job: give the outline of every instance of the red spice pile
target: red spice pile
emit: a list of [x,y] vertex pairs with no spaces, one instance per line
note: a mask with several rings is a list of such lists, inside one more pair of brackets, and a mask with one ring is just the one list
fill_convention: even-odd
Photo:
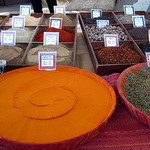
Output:
[[99,63],[102,64],[116,64],[133,63],[138,63],[142,61],[142,57],[134,50],[131,49],[127,47],[99,47],[95,49],[95,52]]
[[74,42],[74,37],[75,35],[73,31],[71,32],[64,31],[66,30],[62,27],[62,29],[57,29],[53,27],[50,28],[46,29],[45,31],[41,33],[37,33],[37,34],[34,39],[34,42],[43,42],[43,38],[44,32],[59,32],[59,42]]

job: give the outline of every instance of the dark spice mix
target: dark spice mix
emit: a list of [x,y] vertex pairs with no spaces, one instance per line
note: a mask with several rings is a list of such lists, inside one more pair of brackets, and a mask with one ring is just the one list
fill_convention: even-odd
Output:
[[116,24],[116,23],[115,19],[111,16],[103,16],[96,18],[90,18],[82,16],[82,17],[84,24],[97,24],[96,20],[109,20],[109,24]]

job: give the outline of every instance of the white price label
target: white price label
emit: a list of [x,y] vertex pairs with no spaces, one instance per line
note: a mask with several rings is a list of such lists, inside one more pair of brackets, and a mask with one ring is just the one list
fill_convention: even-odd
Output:
[[62,19],[64,18],[58,18],[50,17],[49,23],[49,27],[53,27],[58,29],[62,29]]
[[16,31],[12,30],[13,31],[9,30],[9,31],[2,30],[1,33],[1,45],[5,45],[14,46],[16,43]]
[[104,34],[104,41],[105,47],[119,47],[119,39],[117,34]]
[[150,45],[150,30],[148,30],[148,31],[149,43]]
[[31,5],[20,5],[20,14],[27,15],[27,16],[31,16]]
[[24,29],[25,27],[25,16],[13,16],[12,19],[12,28],[19,28]]
[[150,67],[150,52],[146,52],[146,54],[145,52],[146,56],[148,67]]
[[53,66],[54,65],[53,62],[53,55],[43,55],[42,58],[42,62],[41,63],[42,67]]
[[59,32],[44,32],[44,40],[43,45],[58,45],[59,43]]
[[96,20],[97,22],[97,27],[102,28],[108,25],[109,25],[109,20]]
[[132,5],[126,5],[122,6],[124,7],[124,14],[127,15],[131,15],[135,14],[134,6]]
[[143,15],[139,15],[137,16],[132,16],[133,26],[134,28],[139,27],[146,27],[145,20],[145,16]]
[[54,14],[56,14],[60,13],[66,15],[66,10],[65,5],[57,5],[59,6],[54,6]]
[[102,10],[100,9],[91,9],[91,18],[97,18],[102,16]]
[[56,66],[57,52],[56,51],[52,51],[50,52],[38,52],[38,56],[39,66],[39,70],[56,70]]

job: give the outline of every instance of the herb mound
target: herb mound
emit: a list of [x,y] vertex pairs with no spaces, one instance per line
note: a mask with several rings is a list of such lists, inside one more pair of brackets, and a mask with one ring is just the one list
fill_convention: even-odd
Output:
[[126,74],[127,80],[127,82],[125,86],[124,85],[124,89],[126,93],[125,98],[137,108],[144,113],[150,116],[150,67],[144,66],[146,67],[141,68],[137,70],[137,73],[135,73],[131,71],[130,70],[128,74]]

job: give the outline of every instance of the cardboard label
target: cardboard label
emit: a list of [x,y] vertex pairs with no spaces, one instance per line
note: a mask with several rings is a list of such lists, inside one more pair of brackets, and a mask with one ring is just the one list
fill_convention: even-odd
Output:
[[60,5],[58,6],[54,6],[54,14],[60,13],[66,15],[66,10],[65,5]]
[[145,20],[145,16],[143,15],[139,15],[137,16],[132,16],[133,26],[134,28],[139,27],[146,27]]
[[58,18],[50,17],[49,23],[49,27],[53,27],[58,29],[62,29],[62,19],[64,18]]
[[150,52],[146,52],[145,54],[146,56],[148,67],[150,67]]
[[1,33],[1,45],[7,45],[12,46],[16,45],[16,31],[12,30],[6,31],[7,30],[2,30]]
[[119,47],[119,41],[118,34],[104,34],[104,43],[105,47]]
[[97,27],[102,28],[108,25],[109,25],[109,20],[96,20],[97,22]]
[[12,28],[17,28],[24,29],[25,27],[25,16],[13,16],[12,19]]
[[27,16],[31,16],[31,5],[20,5],[20,14],[27,15]]
[[59,45],[59,32],[44,32],[43,43],[43,45]]
[[53,51],[49,52],[38,52],[38,58],[39,70],[56,70],[56,66],[57,52],[56,51]]
[[91,18],[97,18],[102,16],[102,10],[100,9],[91,9]]
[[124,10],[124,15],[134,15],[135,13],[134,6],[132,5],[125,5],[123,6]]

